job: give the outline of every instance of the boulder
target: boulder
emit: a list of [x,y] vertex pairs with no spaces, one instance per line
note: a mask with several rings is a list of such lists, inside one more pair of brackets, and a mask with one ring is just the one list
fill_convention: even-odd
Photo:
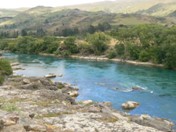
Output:
[[91,100],[86,100],[81,102],[85,105],[92,104],[94,102]]
[[138,116],[131,116],[130,119],[131,117],[131,121],[136,122],[136,123],[141,125],[146,126],[152,127],[162,131],[170,132],[172,131],[172,127],[175,125],[173,123],[167,120],[159,118],[155,118],[148,115],[142,115]]
[[23,84],[30,84],[31,83],[29,79],[24,79],[22,80]]
[[29,117],[32,119],[36,116],[34,115],[36,114],[32,113],[28,115],[30,116]]
[[4,127],[1,132],[26,132],[26,131],[23,126],[24,125],[22,125],[16,124],[18,125],[7,126],[9,127]]
[[57,76],[55,74],[51,73],[47,74],[49,75],[45,75],[45,78],[55,78]]
[[72,97],[76,97],[80,94],[76,91],[69,91],[68,94]]
[[122,104],[122,108],[128,110],[134,109],[139,106],[139,103],[134,101],[128,101]]
[[16,122],[8,119],[7,120],[3,120],[4,127],[5,126],[9,126],[17,124],[16,123]]

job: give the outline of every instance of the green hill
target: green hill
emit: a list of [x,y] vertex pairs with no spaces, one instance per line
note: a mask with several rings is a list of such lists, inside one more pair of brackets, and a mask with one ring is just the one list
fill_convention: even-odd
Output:
[[0,10],[0,33],[3,32],[10,34],[14,32],[21,32],[24,28],[28,33],[32,34],[38,32],[36,31],[51,35],[55,34],[56,35],[62,34],[62,32],[78,32],[82,33],[88,30],[96,30],[96,28],[101,28],[101,24],[110,24],[111,26],[126,25],[151,24],[156,23],[164,25],[166,24],[168,25],[172,24],[172,25],[176,23],[175,17],[171,17],[170,14],[176,10],[176,3],[172,2],[175,0],[159,1],[161,0],[119,0],[117,1],[107,1],[88,4],[79,5],[63,7],[50,7],[38,6],[33,8],[27,9],[16,9],[10,10],[4,9]]
[[21,13],[20,13],[14,17],[4,18],[0,18],[0,31],[9,30],[11,31],[16,30],[20,31],[23,29],[25,29],[32,33],[42,29],[44,31],[49,34],[53,34],[55,33],[60,34],[63,30],[67,29],[70,30],[78,30],[81,32],[83,32],[92,26],[102,26],[99,24],[107,23],[111,25],[111,26],[124,25],[132,25],[145,24],[156,23],[163,24],[168,23],[166,18],[157,18],[144,15],[136,14],[119,14],[100,11],[96,12],[92,12],[84,11],[77,9],[67,9],[59,11],[52,11],[55,9],[51,8],[41,7],[37,7],[25,11]]

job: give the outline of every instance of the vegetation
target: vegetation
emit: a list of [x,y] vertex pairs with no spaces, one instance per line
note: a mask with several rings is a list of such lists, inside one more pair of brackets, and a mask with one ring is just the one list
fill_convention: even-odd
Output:
[[12,69],[9,62],[8,61],[4,59],[0,59],[0,84],[2,84],[5,78],[5,76],[12,74]]
[[[164,64],[165,67],[171,69],[176,68],[176,40],[175,36],[176,32],[176,26],[169,27],[158,25],[154,25],[150,24],[150,25],[126,26],[120,26],[110,31],[106,32],[96,32],[92,34],[88,34],[81,37],[83,38],[73,37],[60,38],[56,37],[37,37],[27,36],[19,37],[15,39],[2,39],[0,42],[0,50],[8,50],[13,52],[33,54],[45,53],[54,54],[61,56],[69,56],[73,54],[86,55],[105,55],[109,58],[119,58],[129,60],[133,60],[146,62],[150,62],[158,64]],[[113,39],[117,40],[117,43],[112,45],[110,41]]]
[[9,112],[18,111],[20,110],[18,108],[15,104],[6,102],[6,103],[3,104],[1,108],[1,109]]
[[117,56],[122,58],[124,59],[137,60],[146,62],[149,61],[159,64],[164,64],[166,68],[175,68],[176,66],[176,60],[175,62],[176,56],[176,40],[175,36],[176,32],[176,28],[175,26],[170,28],[162,26],[156,25],[138,25],[140,26],[136,26],[129,28],[121,28],[117,30],[111,31],[111,35],[118,39],[121,43],[115,45],[115,48]]

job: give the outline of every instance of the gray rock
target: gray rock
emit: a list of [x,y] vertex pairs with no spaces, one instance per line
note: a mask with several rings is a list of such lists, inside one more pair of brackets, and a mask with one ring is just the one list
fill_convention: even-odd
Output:
[[23,125],[16,124],[18,125],[7,126],[9,127],[5,127],[0,131],[3,132],[26,132],[26,131],[23,126]]
[[148,115],[142,115],[140,116],[131,116],[131,121],[133,121],[141,125],[152,127],[157,129],[163,131],[171,132],[172,130],[172,128],[174,124],[171,122],[167,120],[159,118],[154,118]]
[[76,97],[80,94],[76,91],[69,91],[68,94],[72,97]]
[[31,83],[29,79],[23,79],[23,84],[30,84]]
[[128,101],[124,103],[123,102],[122,107],[124,109],[128,109],[126,110],[134,109],[139,106],[139,103],[134,101]]

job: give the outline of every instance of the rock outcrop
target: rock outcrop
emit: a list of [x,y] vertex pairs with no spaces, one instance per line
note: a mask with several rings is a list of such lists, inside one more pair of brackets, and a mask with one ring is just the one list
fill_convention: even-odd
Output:
[[97,131],[104,132],[151,132],[172,131],[172,123],[168,121],[163,119],[155,118],[148,116],[132,116],[115,110],[111,108],[111,104],[107,102],[105,103],[97,103],[90,100],[78,102],[75,101],[75,97],[78,96],[78,88],[73,88],[67,84],[58,83],[54,83],[50,80],[46,78],[41,78],[31,77],[27,78],[23,77],[11,77],[4,82],[4,86],[0,86],[0,132],[99,132]]

